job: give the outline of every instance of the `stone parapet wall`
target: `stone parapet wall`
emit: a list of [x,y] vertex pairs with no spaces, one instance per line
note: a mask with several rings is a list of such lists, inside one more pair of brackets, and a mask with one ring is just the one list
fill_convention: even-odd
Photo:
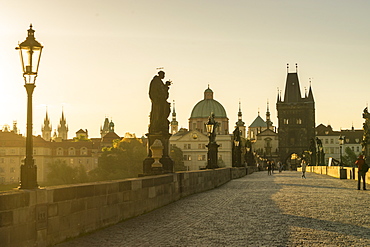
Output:
[[215,188],[229,181],[247,175],[246,168],[237,168],[233,167],[199,171],[180,172],[162,175],[119,180],[50,187],[34,190],[17,190],[0,193],[0,243],[2,247],[12,246],[16,247],[29,246],[50,246],[63,241],[119,222],[145,213],[168,204],[186,196]]
[[[333,177],[340,178],[340,167],[338,166],[307,166],[306,171],[315,173],[320,174],[328,175]],[[358,180],[358,168],[344,167],[343,169],[347,170],[346,171],[347,179],[353,179]],[[366,173],[366,183],[369,183],[370,181],[370,171]],[[301,168],[298,168],[298,171],[301,171]]]

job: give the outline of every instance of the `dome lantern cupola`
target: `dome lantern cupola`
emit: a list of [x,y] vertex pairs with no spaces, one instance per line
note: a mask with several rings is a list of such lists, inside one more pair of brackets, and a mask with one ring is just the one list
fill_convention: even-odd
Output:
[[213,99],[213,91],[209,88],[209,84],[208,87],[204,92],[204,98],[205,100],[209,99]]

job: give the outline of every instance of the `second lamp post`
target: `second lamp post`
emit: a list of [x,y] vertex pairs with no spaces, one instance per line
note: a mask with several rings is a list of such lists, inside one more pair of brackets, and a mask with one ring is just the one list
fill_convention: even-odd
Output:
[[216,142],[216,130],[218,126],[218,124],[215,120],[214,118],[214,114],[212,113],[208,120],[206,124],[206,128],[208,133],[209,138],[209,142],[207,146],[208,147],[207,160],[207,169],[213,169],[218,168],[218,149],[219,145]]

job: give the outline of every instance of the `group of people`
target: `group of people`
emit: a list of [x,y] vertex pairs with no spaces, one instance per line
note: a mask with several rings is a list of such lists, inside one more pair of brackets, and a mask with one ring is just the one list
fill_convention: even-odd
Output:
[[[275,162],[273,161],[267,161],[267,165],[268,175],[272,175],[274,173],[275,167]],[[281,173],[283,169],[283,165],[280,161],[277,163],[277,167],[279,171],[279,173]]]

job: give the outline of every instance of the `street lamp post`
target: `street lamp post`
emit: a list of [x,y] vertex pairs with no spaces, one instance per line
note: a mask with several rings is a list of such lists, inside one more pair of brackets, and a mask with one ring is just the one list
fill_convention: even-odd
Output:
[[239,127],[237,126],[234,131],[233,134],[233,140],[234,144],[232,150],[233,151],[232,156],[232,166],[235,167],[240,167],[242,166],[241,161],[241,140]]
[[345,168],[344,170],[342,159],[342,150],[344,142],[344,138],[341,134],[339,138],[340,152],[340,179],[347,179],[347,172]]
[[208,120],[206,124],[206,128],[208,133],[209,138],[209,142],[207,146],[208,147],[207,160],[207,169],[213,169],[218,168],[218,163],[217,165],[218,159],[218,149],[219,145],[217,144],[215,139],[216,137],[216,131],[218,124],[214,119],[214,114],[212,113]]
[[340,167],[343,168],[342,157],[342,149],[344,142],[344,137],[343,139],[342,134],[339,138],[340,152]]
[[23,75],[25,82],[25,86],[27,94],[27,125],[26,148],[26,157],[22,166],[21,164],[20,183],[20,189],[34,189],[38,187],[37,180],[37,167],[34,163],[33,154],[32,125],[32,95],[35,87],[35,82],[38,72],[38,70],[41,54],[43,47],[39,42],[35,40],[34,33],[35,32],[32,28],[32,23],[28,31],[28,35],[25,41],[24,41],[15,48],[20,51],[21,63],[22,63]]

